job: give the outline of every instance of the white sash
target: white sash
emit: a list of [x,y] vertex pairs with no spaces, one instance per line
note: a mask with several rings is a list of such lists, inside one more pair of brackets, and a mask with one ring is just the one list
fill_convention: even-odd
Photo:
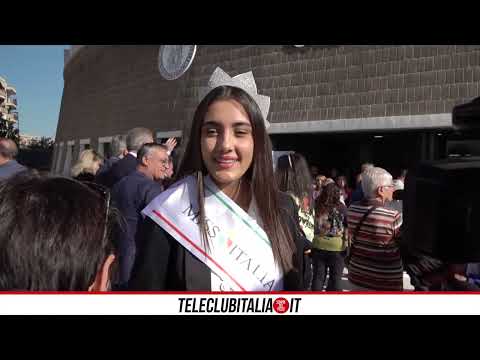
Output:
[[198,222],[197,188],[196,179],[192,176],[183,179],[155,198],[142,212],[164,229],[183,246],[204,263],[220,278],[224,285],[219,288],[229,291],[278,291],[283,290],[283,275],[281,270],[275,263],[269,239],[263,229],[241,208],[220,190],[209,177],[205,177],[205,212],[210,248],[208,252],[202,244]]

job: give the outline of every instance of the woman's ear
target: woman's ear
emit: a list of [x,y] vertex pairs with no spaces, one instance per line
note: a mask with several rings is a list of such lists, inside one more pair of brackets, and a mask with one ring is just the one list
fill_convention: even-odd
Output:
[[376,192],[377,192],[377,196],[382,197],[383,197],[383,196],[385,193],[385,188],[382,186],[378,186]]
[[106,259],[96,276],[93,285],[92,283],[88,289],[88,291],[108,291],[109,275],[111,266],[115,260],[115,256],[111,253]]

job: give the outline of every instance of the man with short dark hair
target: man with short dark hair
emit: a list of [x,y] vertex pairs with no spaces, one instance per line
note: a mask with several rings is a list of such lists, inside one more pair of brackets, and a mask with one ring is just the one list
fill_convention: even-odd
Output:
[[6,138],[0,138],[0,181],[5,180],[14,175],[20,172],[27,170],[26,167],[18,163],[15,159],[18,154],[18,148],[14,141]]
[[158,195],[164,190],[159,181],[165,178],[169,160],[167,152],[168,148],[164,145],[153,143],[147,143],[140,148],[137,154],[137,165],[136,170],[129,175],[120,180],[112,189],[112,200],[123,216],[125,220],[124,224],[118,230],[117,236],[115,238],[117,242],[120,268],[120,275],[118,287],[121,290],[128,282],[135,258],[137,243],[136,237],[137,233],[137,229],[142,220],[141,211]]

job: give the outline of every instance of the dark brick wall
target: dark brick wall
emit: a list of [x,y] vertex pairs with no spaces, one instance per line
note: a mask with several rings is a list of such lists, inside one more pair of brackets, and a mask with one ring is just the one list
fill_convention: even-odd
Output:
[[174,81],[165,81],[156,69],[159,46],[88,46],[69,62],[64,72],[65,84],[56,138],[56,142],[78,139],[90,138],[93,148],[98,137],[123,133],[134,126],[145,126],[157,131],[182,130],[191,119],[197,102],[196,96],[198,87],[204,86],[216,66],[220,66],[232,76],[252,69],[260,93],[271,97],[270,122],[288,122],[446,113],[450,113],[454,105],[468,101],[480,95],[480,46],[316,46],[299,49],[281,46],[232,46],[199,46],[192,66],[184,76]]

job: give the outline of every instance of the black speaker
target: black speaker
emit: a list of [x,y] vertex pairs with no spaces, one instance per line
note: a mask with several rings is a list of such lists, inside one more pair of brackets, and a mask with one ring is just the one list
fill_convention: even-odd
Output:
[[480,120],[479,122],[480,114],[480,97],[477,97],[470,102],[464,104],[460,104],[454,107],[452,113],[452,122],[454,129],[459,130],[467,130],[467,131],[480,129]]
[[459,158],[422,163],[408,172],[405,183],[405,189],[403,203],[403,211],[404,221],[402,229],[402,237],[408,247],[415,250],[420,251],[447,262],[454,263],[480,262],[480,158]]

